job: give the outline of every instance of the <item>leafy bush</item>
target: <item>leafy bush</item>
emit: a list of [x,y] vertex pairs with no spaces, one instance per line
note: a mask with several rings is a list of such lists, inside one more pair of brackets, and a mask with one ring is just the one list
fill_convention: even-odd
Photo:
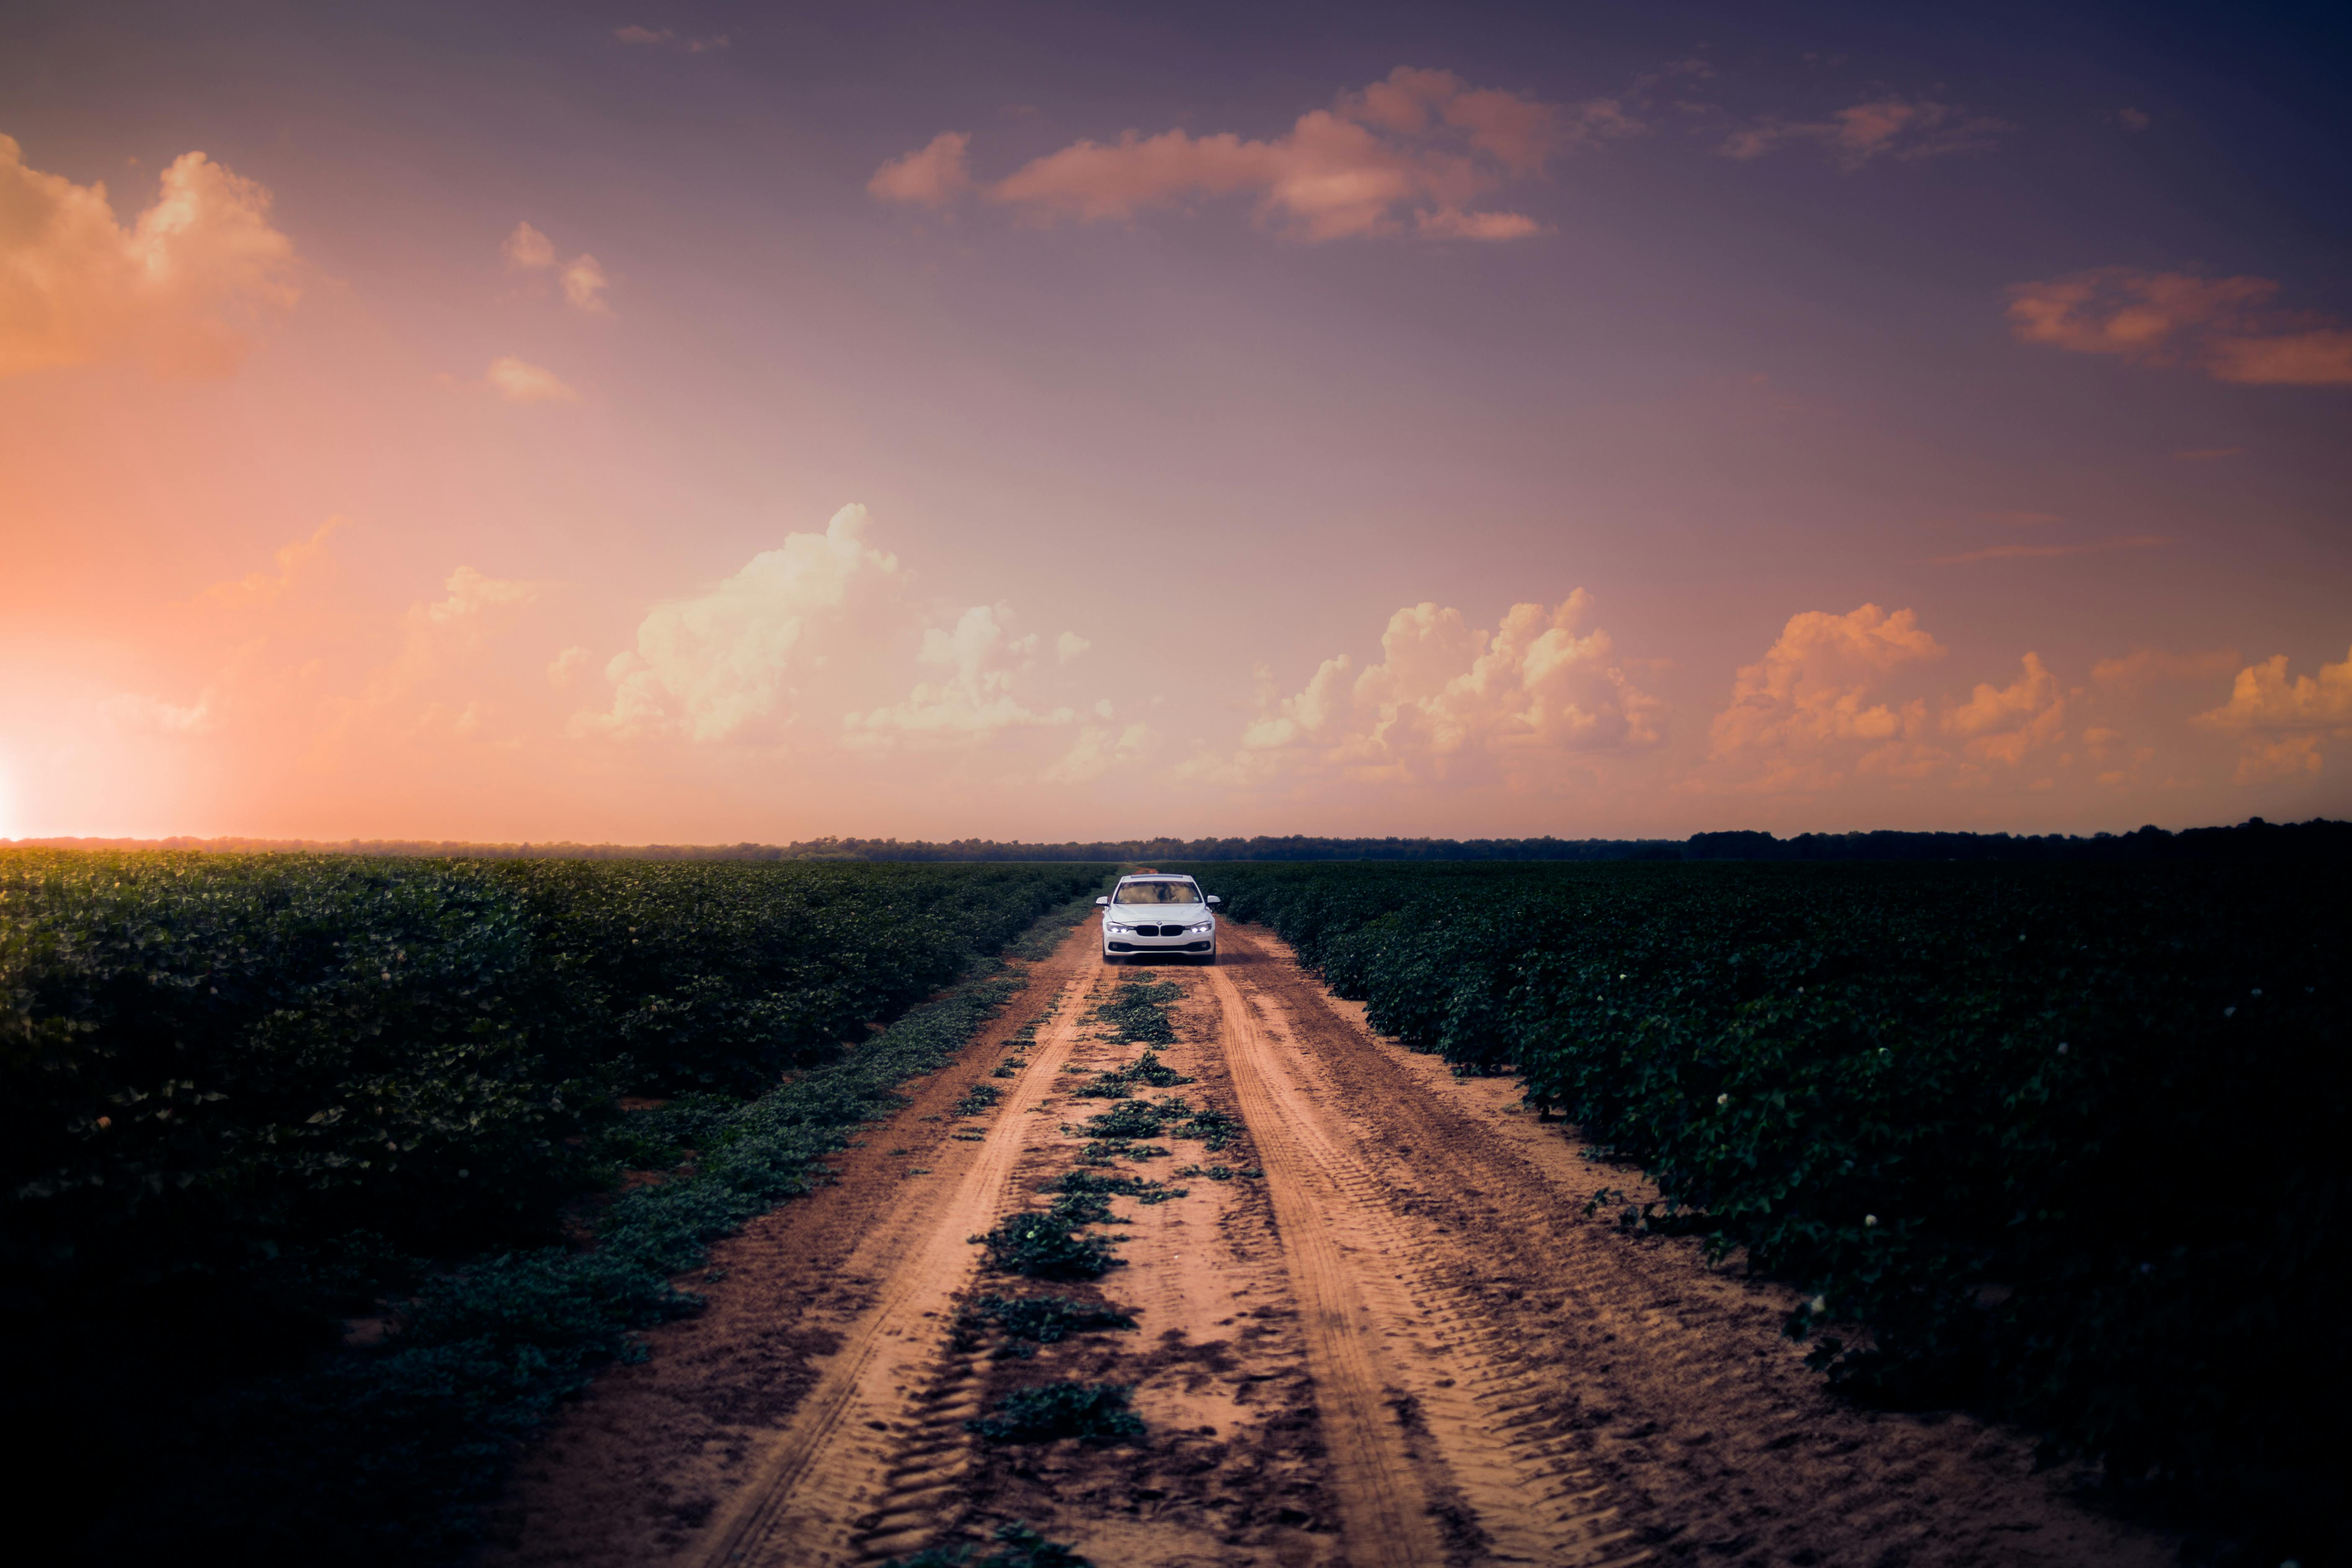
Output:
[[1048,1209],[1012,1215],[989,1231],[970,1240],[987,1248],[988,1266],[993,1269],[1045,1279],[1094,1279],[1122,1263],[1111,1240],[1081,1234],[1077,1227],[1091,1220]]
[[1823,1340],[1816,1358],[1857,1394],[1900,1401],[1959,1401],[2041,1427],[2057,1447],[2103,1456],[2111,1475],[2276,1516],[2295,1498],[2339,1494],[2352,1431],[2346,1342],[2335,1327],[2345,1297],[2352,1068],[2342,956],[2352,945],[2339,880],[2327,867],[1629,866],[1222,868],[1216,877],[1234,917],[1269,922],[1343,995],[1366,1000],[1373,1026],[1475,1071],[1515,1063],[1535,1104],[1564,1111],[1612,1152],[1647,1166],[1682,1220],[1806,1290],[1791,1331],[1811,1334],[1823,1318],[1861,1321],[1864,1343]]
[[1171,1044],[1176,1038],[1167,1010],[1184,994],[1182,985],[1171,982],[1155,983],[1135,980],[1121,984],[1110,1000],[1096,1007],[1092,1018],[1109,1026],[1109,1037],[1119,1043]]
[[1130,1441],[1145,1436],[1146,1425],[1129,1409],[1131,1390],[1129,1386],[1066,1381],[1017,1390],[998,1401],[992,1415],[966,1420],[965,1426],[984,1440],[999,1443],[1033,1443],[1076,1437],[1089,1443]]
[[977,1299],[963,1313],[963,1321],[969,1328],[993,1324],[1013,1338],[1038,1343],[1056,1343],[1074,1331],[1135,1329],[1134,1316],[1118,1309],[1074,1297],[1045,1295],[1012,1298],[989,1293]]
[[[240,1541],[239,1555],[407,1561],[444,1552],[520,1429],[630,1344],[629,1330],[692,1304],[667,1283],[709,1240],[807,1183],[845,1127],[877,1113],[914,1060],[941,1061],[1006,992],[984,985],[877,1037],[869,1030],[1097,879],[1085,868],[1008,868],[975,881],[956,868],[436,862],[342,857],[0,852],[0,1412],[46,1437],[26,1481],[52,1499],[34,1555],[131,1556],[212,1536]],[[599,1218],[578,1206],[624,1166],[663,1169],[690,1158],[681,1177],[616,1198]],[[618,1093],[708,1086],[658,1110],[621,1111]],[[595,1250],[551,1246],[566,1225],[602,1233]],[[376,1348],[341,1348],[347,1319],[383,1339]],[[798,1075],[781,1091],[744,1103],[784,1068]]]

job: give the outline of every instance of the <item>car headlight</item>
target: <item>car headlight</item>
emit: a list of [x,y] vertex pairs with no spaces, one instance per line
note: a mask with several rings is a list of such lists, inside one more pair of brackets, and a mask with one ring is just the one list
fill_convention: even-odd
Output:
[[1196,934],[1208,932],[1213,930],[1213,921],[1203,921],[1191,926],[1187,928],[1189,933]]
[[1115,932],[1131,932],[1134,928],[1130,925],[1109,921],[1107,924],[1108,930]]

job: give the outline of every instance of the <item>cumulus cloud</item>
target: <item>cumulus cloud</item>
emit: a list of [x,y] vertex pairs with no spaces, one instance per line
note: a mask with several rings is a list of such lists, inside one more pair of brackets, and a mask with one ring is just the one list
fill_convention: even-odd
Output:
[[2270,305],[2281,287],[2275,280],[2246,276],[2215,279],[2112,266],[2012,286],[2007,312],[2018,340],[2069,352],[2109,354],[2146,365],[2193,364],[2218,380],[2243,384],[2352,385],[2352,331],[2276,311]]
[[[1229,197],[1250,197],[1261,223],[1289,237],[1311,241],[1412,232],[1441,239],[1508,240],[1543,232],[1526,216],[1474,206],[1509,182],[1539,174],[1552,157],[1584,143],[1635,133],[1645,128],[1614,99],[1562,106],[1494,89],[1474,89],[1452,72],[1400,67],[1386,79],[1301,116],[1286,134],[1261,141],[1225,132],[1199,137],[1178,128],[1148,136],[1131,130],[1108,143],[1086,139],[1032,161],[982,194],[1037,221],[1129,221],[1142,212]],[[877,198],[940,204],[965,189],[967,137],[950,132],[877,170],[868,187]]]
[[1887,96],[1851,105],[1821,121],[1802,121],[1767,117],[1731,132],[1717,150],[1725,155],[1746,162],[1790,144],[1811,144],[1826,149],[1849,172],[1881,158],[1906,161],[1987,149],[2012,127],[1998,120],[1931,100]]
[[1942,658],[1946,651],[1906,608],[1890,614],[1872,603],[1843,616],[1811,611],[1793,616],[1762,659],[1737,671],[1731,703],[1714,719],[1710,732],[1710,762],[1742,787],[1766,792],[1825,789],[1841,783],[1854,767],[1907,776],[1918,763],[1919,738],[1928,726],[1925,701],[1894,702],[1881,695],[1891,676],[1904,667]]
[[924,147],[883,163],[868,181],[867,190],[876,199],[931,206],[946,205],[971,187],[967,161],[969,133],[942,132]]
[[117,224],[103,184],[83,185],[26,167],[18,142],[0,134],[0,376],[122,357],[142,358],[161,374],[223,375],[238,364],[259,321],[296,302],[293,243],[270,223],[271,194],[197,152],[185,153],[164,169],[156,199],[126,228]]
[[2238,774],[2241,783],[2296,774],[2315,774],[2322,770],[2322,737],[2352,738],[2352,649],[2342,663],[2322,665],[2315,679],[2308,674],[2288,680],[2288,658],[2282,654],[2239,670],[2229,701],[2193,719],[2201,727],[2237,736],[2242,748]]
[[1121,729],[1085,725],[1069,749],[1039,774],[1039,782],[1051,784],[1076,784],[1094,781],[1114,768],[1138,761],[1149,752],[1158,736],[1148,725],[1134,722]]
[[605,671],[614,689],[609,710],[583,716],[576,725],[583,731],[634,739],[672,732],[698,742],[773,741],[792,723],[792,683],[825,661],[818,634],[845,618],[866,592],[891,592],[901,581],[898,559],[866,543],[866,509],[854,503],[838,510],[822,533],[791,533],[780,548],[763,552],[703,595],[656,605],[638,627],[635,649],[614,657]]
[[572,307],[591,314],[610,315],[612,311],[604,296],[610,281],[595,256],[584,253],[559,266],[555,248],[550,237],[527,221],[520,221],[501,243],[500,252],[509,271],[534,274],[552,273],[561,295]]
[[1055,644],[1057,661],[1066,664],[1075,660],[1093,647],[1089,640],[1071,631],[1065,631],[1058,635]]
[[551,371],[510,355],[495,360],[486,371],[486,382],[501,396],[511,402],[526,405],[554,401],[575,402],[581,397],[577,391]]
[[1076,716],[1067,707],[1039,713],[1024,706],[1013,693],[1014,679],[1037,650],[1037,638],[1011,637],[1009,605],[979,605],[963,610],[951,628],[927,628],[919,658],[922,666],[940,671],[938,678],[919,683],[905,702],[845,717],[845,738],[855,749],[879,749],[900,740],[927,737],[962,741],[984,738],[1008,730],[1071,723]]
[[1581,588],[1554,608],[1528,602],[1514,605],[1493,632],[1471,627],[1459,610],[1426,602],[1394,612],[1382,637],[1381,661],[1358,671],[1348,655],[1325,660],[1301,691],[1286,698],[1263,678],[1258,710],[1231,758],[1194,763],[1194,773],[1245,785],[1305,773],[1329,773],[1372,783],[1490,784],[1538,791],[1560,784],[1579,760],[1648,749],[1660,742],[1662,704],[1631,683],[1605,629],[1586,627],[1592,600]]
[[2055,679],[2034,652],[2024,654],[2021,677],[2005,688],[1979,682],[1968,702],[1946,709],[1939,720],[1941,730],[1962,738],[1962,754],[1972,761],[2018,766],[2034,748],[2051,743],[2063,737],[2066,706]]
[[[1905,690],[1908,678],[1948,653],[1906,608],[1893,613],[1868,603],[1843,616],[1811,611],[1793,616],[1761,660],[1738,670],[1731,701],[1712,722],[1708,762],[1683,787],[1773,794],[1821,792],[1865,777],[1899,786],[1934,781],[1950,789],[1979,789],[2036,761],[2067,739],[2068,696],[2037,653],[2023,654],[2018,676],[2005,686],[1979,681],[1965,700],[1932,707],[1927,697]],[[2051,788],[2055,777],[2031,778],[2030,788]]]

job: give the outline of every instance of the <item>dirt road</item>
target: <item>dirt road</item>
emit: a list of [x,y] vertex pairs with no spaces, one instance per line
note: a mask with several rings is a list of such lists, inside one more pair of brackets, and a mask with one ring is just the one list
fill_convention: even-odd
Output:
[[[1911,1564],[2168,1563],[2176,1542],[2103,1518],[2074,1500],[2065,1474],[2033,1472],[2026,1441],[1963,1417],[1875,1415],[1835,1403],[1778,1331],[1788,1297],[1704,1262],[1695,1243],[1624,1233],[1584,1205],[1604,1184],[1639,1193],[1638,1178],[1591,1163],[1559,1127],[1538,1124],[1505,1079],[1465,1080],[1376,1037],[1261,931],[1228,925],[1221,966],[1106,969],[1082,926],[986,1037],[842,1160],[840,1183],[769,1216],[719,1250],[706,1283],[709,1311],[652,1334],[652,1357],[606,1378],[533,1448],[502,1511],[489,1564],[825,1565],[874,1563],[1022,1523],[1109,1568],[1209,1564],[1352,1565],[1675,1563]],[[1174,1043],[1159,1048],[1189,1103],[1237,1114],[1244,1130],[1221,1146],[1169,1135],[1111,1152],[1075,1125],[1111,1103],[1069,1091],[1135,1059],[1091,1015],[1133,979],[1175,982]],[[1080,1168],[1177,1188],[1115,1198],[1121,1265],[1092,1283],[1051,1285],[987,1272],[973,1237],[1008,1215],[1043,1206],[1039,1185]],[[1129,1385],[1147,1433],[1132,1442],[985,1443],[965,1427],[1008,1393],[1057,1380]],[[972,1318],[979,1298],[1047,1291],[1126,1310],[1139,1326],[1029,1345]],[[975,1083],[1004,1091],[984,1113],[955,1114]]]

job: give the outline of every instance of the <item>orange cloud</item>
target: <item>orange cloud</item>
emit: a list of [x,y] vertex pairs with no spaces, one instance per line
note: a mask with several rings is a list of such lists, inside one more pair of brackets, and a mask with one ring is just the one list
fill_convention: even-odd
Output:
[[1890,703],[1880,695],[1890,676],[1904,667],[1938,658],[1947,652],[1906,609],[1889,614],[1873,603],[1842,616],[1811,611],[1792,616],[1761,660],[1737,671],[1731,703],[1715,717],[1710,731],[1710,763],[1733,787],[1769,793],[1819,790],[1834,786],[1855,767],[1899,777],[1916,776],[1923,753],[1916,741],[1927,726],[1926,702]]
[[818,632],[842,621],[852,604],[867,592],[890,593],[901,583],[897,558],[866,544],[866,510],[854,503],[837,510],[823,533],[789,533],[781,548],[761,553],[704,595],[656,605],[639,626],[634,650],[616,655],[606,668],[614,688],[610,709],[575,721],[575,730],[628,740],[674,732],[699,742],[775,740],[793,721],[793,682],[825,660],[814,643]]
[[581,398],[577,391],[552,372],[512,356],[506,356],[493,362],[486,372],[486,381],[499,395],[511,402],[526,405],[554,401],[575,402]]
[[1795,121],[1769,117],[1733,132],[1717,149],[1724,155],[1743,161],[1758,158],[1792,142],[1827,146],[1843,167],[1851,171],[1880,157],[1906,161],[1990,148],[2000,133],[2014,129],[2004,122],[1938,101],[1886,97],[1849,106],[1819,121]]
[[1297,695],[1277,700],[1269,681],[1263,683],[1258,710],[1231,759],[1195,761],[1193,774],[1247,786],[1288,775],[1332,773],[1371,783],[1488,784],[1538,791],[1559,785],[1577,758],[1647,750],[1660,742],[1663,704],[1632,684],[1605,629],[1580,629],[1591,610],[1591,597],[1580,588],[1554,609],[1532,602],[1514,605],[1493,633],[1470,627],[1460,611],[1426,602],[1394,612],[1381,638],[1382,659],[1357,673],[1348,655],[1327,659]]
[[851,747],[868,752],[887,750],[900,740],[932,738],[961,742],[984,738],[1013,729],[1070,724],[1077,714],[1066,706],[1041,713],[1025,707],[1013,694],[1014,679],[1036,656],[1038,638],[1009,636],[1010,607],[1002,605],[972,606],[961,613],[952,629],[926,628],[919,661],[941,672],[938,679],[919,682],[905,702],[845,717],[845,736]]
[[550,237],[527,221],[520,221],[501,244],[500,252],[510,271],[539,273],[553,270],[562,299],[574,308],[592,314],[610,315],[612,310],[603,296],[610,282],[594,255],[583,254],[558,268],[555,249]]
[[1973,761],[2019,765],[2034,748],[2063,739],[2066,706],[2056,681],[2034,652],[2023,655],[2021,676],[2008,687],[1999,689],[1988,683],[1976,684],[1969,702],[1946,710],[1938,721],[1941,730],[1963,738],[1963,754]]
[[256,324],[297,300],[293,243],[269,222],[270,193],[194,151],[164,169],[157,199],[127,229],[116,224],[103,184],[83,186],[26,166],[18,142],[0,134],[0,376],[125,356],[142,359],[160,374],[225,375],[241,361]]
[[964,193],[971,185],[966,156],[970,140],[969,133],[942,132],[924,147],[885,163],[869,180],[866,190],[877,199],[932,206],[945,205]]
[[2316,678],[2306,675],[2289,681],[2284,654],[2239,670],[2228,702],[2194,718],[2199,726],[2239,736],[2242,746],[2238,780],[2247,782],[2295,773],[2317,774],[2322,768],[2321,738],[2352,739],[2352,649],[2342,663],[2322,666]]
[[[1130,130],[1108,144],[1087,139],[1032,161],[983,194],[1039,221],[1129,221],[1143,211],[1241,195],[1255,198],[1258,219],[1291,237],[1311,241],[1414,232],[1433,237],[1499,241],[1541,233],[1541,226],[1521,214],[1475,209],[1473,204],[1510,181],[1539,174],[1552,156],[1584,142],[1633,133],[1644,128],[1613,99],[1564,107],[1492,89],[1473,89],[1452,72],[1400,68],[1385,79],[1302,116],[1286,134],[1265,140],[1172,130],[1149,136]],[[967,188],[966,136],[951,132],[877,169],[867,188],[879,199],[942,205]]]
[[2215,279],[2113,267],[2012,286],[2008,311],[2017,339],[2072,352],[2113,354],[2144,365],[2192,362],[2218,380],[2243,384],[2352,385],[2352,331],[2282,318],[2264,310],[2281,287],[2275,280],[2246,276]]

